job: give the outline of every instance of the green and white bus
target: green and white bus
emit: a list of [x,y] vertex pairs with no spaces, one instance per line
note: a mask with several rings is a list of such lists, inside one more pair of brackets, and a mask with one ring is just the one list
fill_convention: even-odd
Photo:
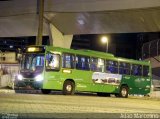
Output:
[[60,90],[66,95],[70,95],[76,92],[93,92],[100,96],[109,96],[110,94],[114,94],[119,97],[128,97],[128,94],[135,94],[146,95],[150,93],[151,85],[151,69],[150,62],[145,61],[141,61],[116,57],[112,54],[100,52],[89,50],[78,50],[68,49],[50,46],[28,46],[25,50],[22,56],[21,67],[20,73],[17,76],[15,83],[15,89],[20,89],[24,87],[35,89],[41,89],[42,93],[47,94],[54,90]]

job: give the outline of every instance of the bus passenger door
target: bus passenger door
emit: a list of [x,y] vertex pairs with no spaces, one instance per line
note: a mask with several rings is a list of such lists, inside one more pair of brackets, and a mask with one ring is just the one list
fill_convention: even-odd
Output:
[[46,59],[45,66],[46,70],[44,74],[44,79],[43,88],[46,89],[61,89],[61,85],[62,85],[60,81],[59,82],[60,78],[60,55],[58,54],[48,52],[46,55]]

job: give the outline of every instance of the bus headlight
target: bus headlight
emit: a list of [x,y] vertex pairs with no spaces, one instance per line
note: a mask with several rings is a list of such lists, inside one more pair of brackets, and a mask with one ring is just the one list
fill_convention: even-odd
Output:
[[35,78],[36,82],[37,80],[38,82],[43,80],[43,76],[41,75],[37,75]]
[[20,74],[18,74],[17,78],[18,80],[22,80],[23,78],[24,77]]

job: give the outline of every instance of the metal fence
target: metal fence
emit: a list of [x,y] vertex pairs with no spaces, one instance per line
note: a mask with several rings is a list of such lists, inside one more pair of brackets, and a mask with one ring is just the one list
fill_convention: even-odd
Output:
[[160,39],[156,40],[154,40],[143,44],[142,49],[142,59],[145,59],[158,56],[160,55]]

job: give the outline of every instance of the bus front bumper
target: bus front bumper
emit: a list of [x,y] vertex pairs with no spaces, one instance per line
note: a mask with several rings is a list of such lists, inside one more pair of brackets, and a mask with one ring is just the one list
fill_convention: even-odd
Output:
[[14,83],[14,89],[41,89],[42,87],[42,83],[44,82],[41,82],[43,81],[39,82],[32,80],[33,81],[25,80],[15,80]]

